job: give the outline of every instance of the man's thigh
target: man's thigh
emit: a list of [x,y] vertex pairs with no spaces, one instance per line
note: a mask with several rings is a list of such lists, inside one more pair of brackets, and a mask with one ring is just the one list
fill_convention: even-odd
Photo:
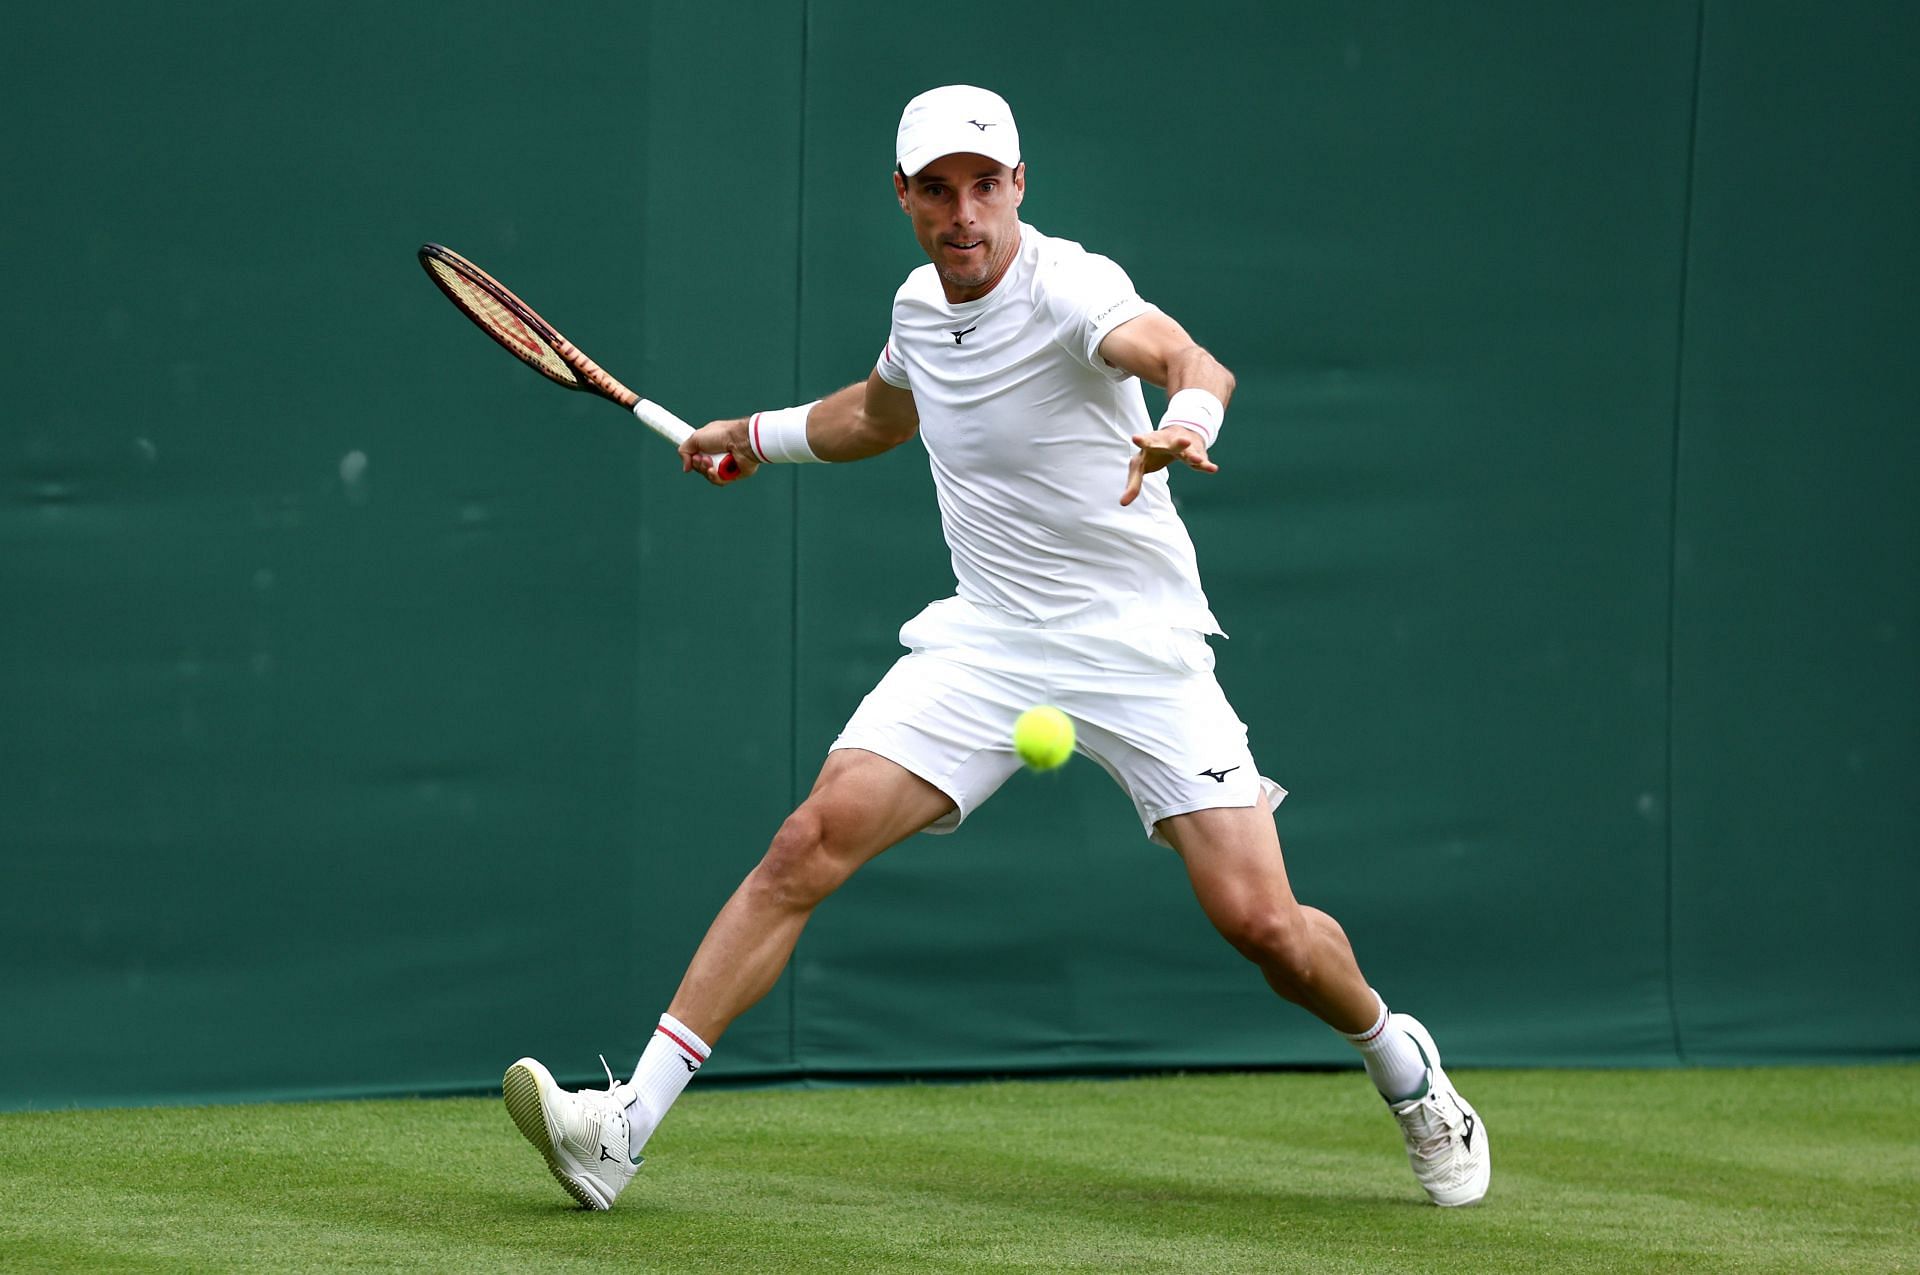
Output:
[[938,788],[886,757],[853,746],[830,751],[801,810],[818,819],[823,834],[863,861],[949,815],[955,809],[952,800]]
[[1201,809],[1166,818],[1156,825],[1156,831],[1182,858],[1196,894],[1209,916],[1216,916],[1259,903],[1289,907],[1295,903],[1285,866],[1283,853],[1270,810],[1264,804],[1248,807],[1222,807]]

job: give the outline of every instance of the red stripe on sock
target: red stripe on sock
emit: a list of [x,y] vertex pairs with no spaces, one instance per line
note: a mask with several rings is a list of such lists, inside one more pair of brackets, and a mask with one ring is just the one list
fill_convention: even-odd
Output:
[[1350,1038],[1361,1044],[1371,1042],[1384,1032],[1390,1019],[1390,1015],[1383,1015],[1378,1025],[1372,1030],[1361,1036]]
[[663,1025],[655,1027],[658,1033],[666,1036],[676,1045],[687,1053],[698,1062],[702,1063],[706,1062],[706,1055],[689,1044],[683,1039]]

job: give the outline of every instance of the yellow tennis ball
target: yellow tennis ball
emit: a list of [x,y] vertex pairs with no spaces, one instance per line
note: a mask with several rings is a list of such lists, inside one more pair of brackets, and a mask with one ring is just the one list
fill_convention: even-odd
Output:
[[1075,731],[1072,721],[1060,710],[1051,706],[1037,706],[1022,713],[1015,723],[1013,737],[1015,751],[1028,766],[1037,771],[1053,770],[1065,763],[1072,754],[1075,743]]

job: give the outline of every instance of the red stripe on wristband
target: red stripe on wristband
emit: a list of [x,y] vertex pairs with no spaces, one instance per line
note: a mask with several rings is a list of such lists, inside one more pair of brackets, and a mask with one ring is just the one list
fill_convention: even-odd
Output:
[[765,463],[767,458],[760,445],[759,426],[761,413],[755,412],[750,419],[750,447],[761,462]]

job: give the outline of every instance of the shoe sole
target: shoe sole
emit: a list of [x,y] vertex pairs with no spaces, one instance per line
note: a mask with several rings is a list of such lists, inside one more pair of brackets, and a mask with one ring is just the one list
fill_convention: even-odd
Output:
[[1428,1194],[1430,1201],[1438,1207],[1449,1208],[1467,1207],[1480,1203],[1487,1193],[1490,1184],[1491,1162],[1490,1140],[1487,1134],[1484,1120],[1479,1117],[1477,1110],[1459,1094],[1439,1062],[1440,1054],[1430,1033],[1419,1020],[1410,1015],[1396,1015],[1403,1027],[1415,1039],[1428,1058],[1436,1088],[1451,1091],[1463,1110],[1474,1117],[1480,1144],[1479,1166],[1474,1176],[1463,1189],[1459,1198],[1441,1199]]
[[597,1211],[610,1209],[611,1200],[603,1201],[591,1186],[570,1174],[557,1146],[557,1139],[547,1120],[543,1098],[543,1087],[555,1086],[550,1074],[535,1060],[524,1058],[508,1069],[503,1078],[502,1093],[509,1113],[519,1131],[543,1156],[553,1177],[584,1208]]

